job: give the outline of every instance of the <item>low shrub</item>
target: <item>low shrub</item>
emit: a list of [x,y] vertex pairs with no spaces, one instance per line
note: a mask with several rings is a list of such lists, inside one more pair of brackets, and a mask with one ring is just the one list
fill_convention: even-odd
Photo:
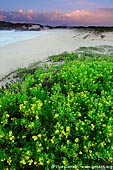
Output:
[[65,167],[68,166],[76,166],[75,169],[81,169],[81,166],[92,166],[107,165],[109,166],[113,164],[113,97],[113,63],[104,60],[96,61],[91,60],[83,61],[76,60],[72,62],[66,63],[61,66],[52,66],[47,70],[38,69],[31,75],[26,76],[24,81],[13,84],[7,89],[0,92],[0,165],[0,169],[7,169],[16,170],[21,169],[34,170],[32,169],[48,170],[57,166]]
[[53,62],[54,62],[69,61],[67,62],[72,61],[74,61],[72,60],[78,59],[78,54],[73,52],[69,53],[70,52],[64,52],[64,53],[51,56],[48,57],[49,60]]

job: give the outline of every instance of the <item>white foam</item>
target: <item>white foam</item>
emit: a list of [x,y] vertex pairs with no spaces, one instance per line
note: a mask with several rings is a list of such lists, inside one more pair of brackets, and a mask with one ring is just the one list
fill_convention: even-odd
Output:
[[42,36],[48,34],[48,31],[45,30],[41,31],[17,31],[13,30],[9,31],[4,30],[0,30],[0,47],[2,47],[13,43],[25,40],[34,38],[40,36]]

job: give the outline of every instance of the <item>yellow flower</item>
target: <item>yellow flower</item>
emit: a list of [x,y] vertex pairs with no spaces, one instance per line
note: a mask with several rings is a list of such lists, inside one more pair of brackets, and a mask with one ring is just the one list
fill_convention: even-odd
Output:
[[83,129],[81,126],[80,130],[82,131]]
[[54,144],[54,140],[52,139],[51,138],[51,143]]
[[26,163],[25,159],[23,159],[19,162],[24,165],[26,164]]
[[37,152],[41,152],[41,149],[37,149]]
[[81,156],[82,152],[82,151],[80,151],[79,153]]
[[89,153],[92,153],[92,150],[89,150]]
[[75,140],[76,144],[79,140],[77,137]]
[[74,128],[78,131],[78,127]]
[[110,139],[107,140],[110,144],[111,140]]
[[88,152],[88,150],[87,146],[84,146],[85,153],[86,152]]
[[25,101],[22,103],[27,104],[28,101]]
[[112,162],[113,160],[112,156],[111,158],[110,156],[109,161]]
[[37,104],[38,102],[38,109],[40,110],[43,104],[40,99],[39,101],[38,99]]
[[65,166],[67,165],[67,161],[65,160],[62,161]]
[[94,126],[95,127],[92,123],[91,125],[91,130],[94,130]]
[[111,137],[112,135],[112,133],[107,134]]
[[70,132],[70,127],[68,125],[66,128],[67,133],[68,132]]
[[7,114],[6,113],[6,117],[9,117],[11,115]]
[[26,136],[22,136],[22,139],[26,138]]
[[38,137],[41,138],[43,136],[40,134],[38,134]]
[[91,144],[91,146],[95,146],[97,144]]
[[105,124],[101,125],[104,127],[107,125]]
[[32,159],[28,161],[29,163],[30,166],[33,162],[33,161]]
[[56,129],[55,134],[59,133],[59,130],[57,130]]
[[40,163],[39,161],[39,165],[43,165],[43,164],[42,160]]
[[0,138],[3,138],[4,136],[4,134],[0,134]]
[[39,138],[36,136],[32,136],[32,137],[34,140],[35,141]]
[[43,158],[41,156],[39,159],[39,162],[43,160]]
[[33,128],[35,124],[33,123],[35,122],[31,122],[28,126],[29,128]]
[[64,130],[62,130],[62,135],[63,133],[66,137],[66,134]]
[[88,136],[84,136],[84,140],[87,140],[88,138]]
[[36,96],[32,98],[35,102],[36,99]]
[[47,138],[45,138],[44,141],[47,141]]
[[38,143],[38,146],[42,146],[41,142],[39,145]]
[[58,122],[57,121],[57,126],[60,127],[62,125]]
[[70,142],[70,140],[67,140],[67,144],[71,143]]
[[34,164],[35,165],[38,163],[35,161]]
[[12,157],[9,157],[9,160],[8,158],[7,162],[10,166],[12,161],[11,158]]
[[50,158],[47,162],[47,164],[50,164],[51,160],[50,162]]
[[33,110],[34,109],[36,105],[35,104],[31,104],[31,110]]
[[4,159],[1,159],[1,162],[5,161],[5,157]]
[[11,118],[11,120],[15,120],[15,118]]
[[60,114],[55,114],[54,118],[57,118],[59,115]]
[[14,136],[12,136],[8,139],[13,140],[14,140]]
[[27,151],[26,154],[29,155],[30,155],[30,151]]
[[36,118],[37,121],[39,118],[39,116],[37,114],[35,118]]
[[26,107],[22,104],[19,105],[20,110],[24,109]]
[[12,136],[13,134],[11,130],[9,133],[9,136]]

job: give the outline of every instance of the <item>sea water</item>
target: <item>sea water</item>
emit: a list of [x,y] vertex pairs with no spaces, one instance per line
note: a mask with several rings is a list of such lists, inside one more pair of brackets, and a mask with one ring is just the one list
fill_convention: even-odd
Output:
[[7,30],[0,30],[0,47],[1,47],[14,43],[25,40],[30,39],[37,37],[42,36],[49,33],[48,32],[47,30],[37,31],[23,31],[9,30],[11,31]]

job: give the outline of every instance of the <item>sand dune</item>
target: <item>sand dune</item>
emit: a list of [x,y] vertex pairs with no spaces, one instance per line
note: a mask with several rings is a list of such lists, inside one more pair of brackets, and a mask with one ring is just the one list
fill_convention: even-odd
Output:
[[104,38],[102,38],[102,37],[89,32],[81,31],[77,29],[72,30],[66,29],[60,29],[58,30],[50,30],[48,34],[35,38],[28,40],[22,41],[14,44],[8,45],[4,47],[0,47],[0,79],[4,76],[6,75],[10,72],[20,67],[24,67],[36,61],[40,61],[46,58],[51,55],[61,53],[65,51],[73,51],[82,46],[86,46],[86,47],[90,46],[107,45],[113,45],[113,32],[104,33]]

